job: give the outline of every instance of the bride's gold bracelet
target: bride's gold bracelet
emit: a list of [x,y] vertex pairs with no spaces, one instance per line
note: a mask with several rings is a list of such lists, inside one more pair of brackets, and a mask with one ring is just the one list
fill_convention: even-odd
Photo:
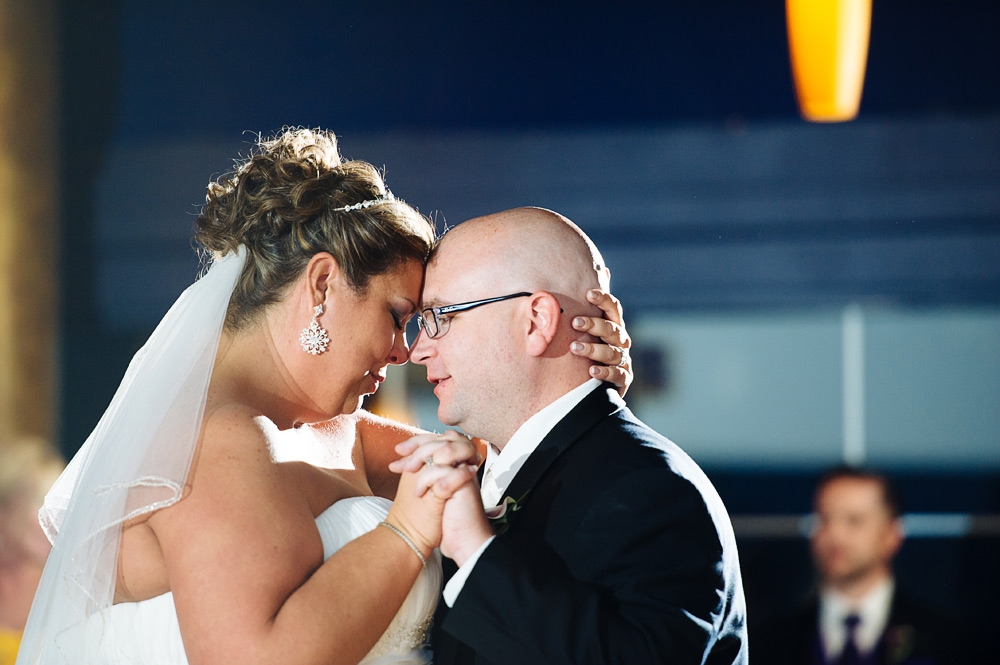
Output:
[[412,540],[402,530],[391,524],[385,521],[381,521],[377,526],[382,526],[387,528],[391,531],[399,536],[410,548],[414,552],[421,562],[422,566],[426,569],[427,563],[426,558]]

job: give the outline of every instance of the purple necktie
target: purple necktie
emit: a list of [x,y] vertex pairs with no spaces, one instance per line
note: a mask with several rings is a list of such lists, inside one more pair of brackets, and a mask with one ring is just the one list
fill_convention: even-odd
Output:
[[860,617],[855,614],[851,614],[844,618],[844,624],[846,632],[846,638],[844,646],[836,665],[860,665],[862,661],[860,653],[855,640],[855,633],[857,628],[860,623]]

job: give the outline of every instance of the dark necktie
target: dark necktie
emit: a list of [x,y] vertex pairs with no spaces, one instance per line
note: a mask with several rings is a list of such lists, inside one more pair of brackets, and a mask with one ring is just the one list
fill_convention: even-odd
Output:
[[846,639],[840,658],[836,661],[836,665],[860,665],[862,661],[855,637],[856,630],[860,622],[860,617],[855,614],[851,614],[844,618],[844,624],[846,632]]

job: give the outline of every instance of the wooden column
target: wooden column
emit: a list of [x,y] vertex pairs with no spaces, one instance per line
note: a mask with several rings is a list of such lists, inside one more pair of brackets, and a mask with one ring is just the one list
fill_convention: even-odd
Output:
[[35,435],[51,441],[55,433],[55,337],[57,328],[56,286],[59,273],[57,223],[57,152],[58,146],[56,8],[54,0],[0,0],[0,435]]

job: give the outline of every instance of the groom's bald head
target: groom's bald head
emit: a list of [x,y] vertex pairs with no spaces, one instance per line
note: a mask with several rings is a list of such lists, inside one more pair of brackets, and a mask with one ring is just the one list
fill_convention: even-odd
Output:
[[528,290],[546,290],[560,297],[564,296],[578,302],[581,310],[597,311],[581,298],[588,288],[609,289],[609,275],[599,250],[579,227],[563,215],[543,208],[523,207],[471,219],[450,230],[442,237],[430,260],[430,266],[446,261],[464,262],[463,275],[465,279],[482,279],[504,284],[522,284]]
[[447,332],[432,340],[420,334],[411,351],[412,361],[427,366],[428,380],[433,383],[440,403],[438,415],[445,424],[461,426],[467,433],[502,444],[524,421],[542,407],[581,384],[587,378],[590,361],[568,351],[572,340],[592,341],[588,335],[575,331],[570,323],[575,315],[602,316],[601,311],[585,299],[588,289],[609,290],[609,274],[599,250],[573,222],[555,212],[539,208],[519,208],[468,220],[446,233],[431,256],[425,275],[422,308],[445,306],[522,293],[531,293],[452,314]]

